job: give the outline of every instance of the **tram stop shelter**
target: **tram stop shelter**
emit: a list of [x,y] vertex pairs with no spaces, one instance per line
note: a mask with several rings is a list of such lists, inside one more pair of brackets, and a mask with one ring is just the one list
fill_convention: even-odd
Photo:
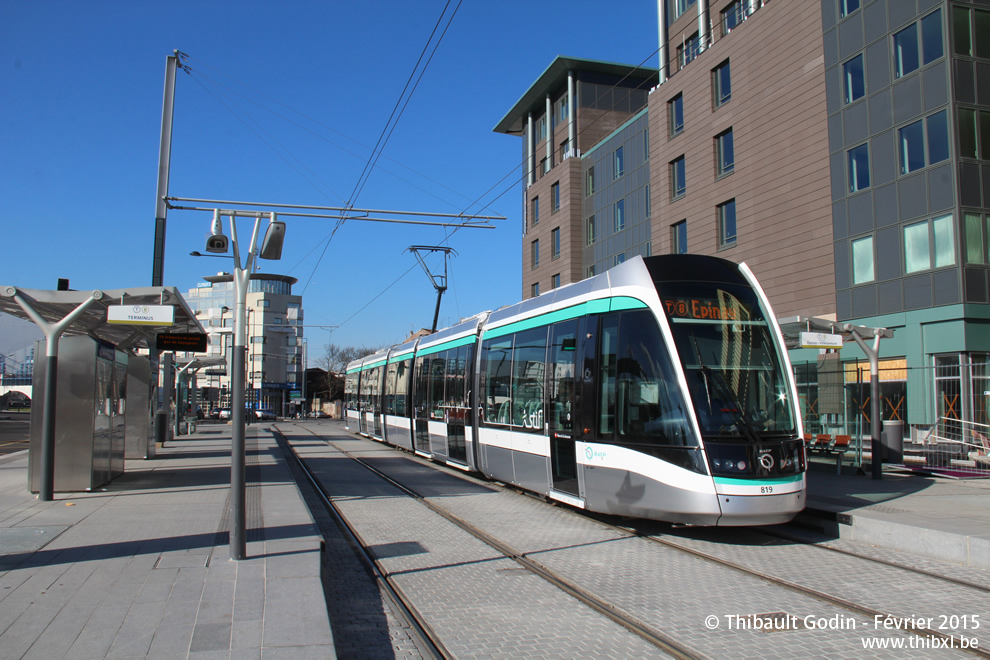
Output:
[[[882,479],[881,448],[879,374],[879,345],[882,338],[893,338],[894,333],[892,329],[856,325],[817,317],[796,316],[777,319],[787,350],[803,348],[840,349],[844,343],[851,341],[857,343],[867,357],[870,365],[871,381],[871,431],[872,479]],[[873,339],[872,346],[865,343],[869,339]]]
[[[51,501],[54,491],[92,490],[123,472],[124,458],[147,458],[154,455],[153,417],[157,420],[158,334],[193,336],[206,333],[176,287],[146,287],[111,290],[74,291],[25,289],[14,286],[0,286],[0,311],[34,322],[45,335],[45,359],[35,358],[28,479],[29,490],[38,492],[41,501]],[[166,378],[165,402],[169,401],[172,378]],[[170,377],[171,352],[162,359]],[[149,355],[138,354],[145,348]]]

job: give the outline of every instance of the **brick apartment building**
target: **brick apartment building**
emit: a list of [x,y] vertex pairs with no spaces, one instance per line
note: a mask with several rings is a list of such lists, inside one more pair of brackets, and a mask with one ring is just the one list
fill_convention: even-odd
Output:
[[[655,14],[659,35],[657,69],[558,56],[495,127],[495,131],[521,136],[524,216],[522,294],[527,298],[604,271],[631,256],[681,252],[710,254],[751,265],[780,317],[809,316],[895,330],[881,345],[882,419],[904,421],[905,435],[917,434],[943,416],[990,424],[990,5],[973,0],[659,0]],[[849,428],[864,418],[862,351],[850,344],[840,352],[843,402],[818,411],[818,370],[824,357],[808,349],[791,352],[805,407],[807,428]]]

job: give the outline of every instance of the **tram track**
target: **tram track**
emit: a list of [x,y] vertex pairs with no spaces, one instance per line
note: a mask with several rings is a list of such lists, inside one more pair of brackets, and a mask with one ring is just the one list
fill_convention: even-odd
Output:
[[[542,564],[440,506],[311,429],[304,429],[325,442],[337,451],[347,456],[417,501],[514,561],[657,647],[676,657],[706,657],[701,653],[657,630],[634,616],[576,584]],[[670,539],[604,520],[602,515],[591,515],[566,507],[557,507],[574,515],[593,520],[617,533],[644,540],[703,561],[709,562],[815,600],[870,619],[897,619],[898,615],[762,571]],[[929,578],[984,592],[989,591],[986,587],[936,573],[870,557],[847,551],[824,547],[798,540],[801,545],[824,551],[836,552],[865,561],[874,562]],[[918,626],[900,630],[921,637],[951,639],[954,635],[934,628]],[[451,475],[492,486],[499,486],[489,481],[481,481],[457,471],[443,470]],[[969,654],[990,659],[990,652],[977,648],[964,649]],[[502,485],[505,490],[520,492],[515,487]],[[427,461],[422,462],[436,468],[443,468]]]
[[348,521],[320,482],[277,427],[272,427],[286,454],[293,459],[322,505],[337,525],[348,537],[349,544],[378,586],[384,598],[387,599],[393,610],[403,621],[404,627],[410,634],[418,650],[426,657],[438,660],[452,660],[455,656],[450,653],[422,615],[417,611],[411,599],[406,596],[398,585],[380,567],[360,535]]
[[[699,660],[708,656],[695,650],[625,612],[615,605],[603,600],[511,547],[478,527],[430,501],[422,495],[312,430],[305,428],[312,434],[324,440],[327,444],[445,519],[544,580],[615,623],[673,657],[682,660]],[[405,596],[371,555],[364,550],[365,557],[374,564],[376,575],[380,575],[383,583],[389,585],[390,592],[403,601],[403,608],[417,618],[417,624],[430,631],[428,624],[420,618],[411,602],[404,601]],[[294,456],[311,482],[334,509],[342,524],[348,527],[360,544],[360,536],[347,523],[301,457],[293,451]],[[433,641],[439,649],[444,649],[438,639]]]

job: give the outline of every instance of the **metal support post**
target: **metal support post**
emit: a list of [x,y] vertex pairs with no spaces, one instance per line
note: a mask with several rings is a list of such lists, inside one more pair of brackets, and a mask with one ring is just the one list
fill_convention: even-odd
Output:
[[881,428],[880,411],[879,370],[879,345],[881,337],[880,333],[874,334],[873,347],[869,347],[854,328],[847,326],[846,328],[856,342],[867,356],[870,364],[871,382],[870,386],[871,396],[871,451],[872,479],[877,480],[882,479],[882,457],[880,433]]
[[174,101],[175,83],[178,55],[175,50],[173,55],[167,57],[163,106],[156,204],[156,218],[154,242],[152,286],[162,286],[163,278],[167,207],[165,200],[168,194],[169,168]]
[[42,423],[41,454],[41,471],[39,483],[39,501],[50,501],[54,500],[54,483],[55,465],[54,461],[57,401],[57,368],[59,340],[64,331],[93,303],[103,297],[103,293],[97,290],[60,321],[54,324],[47,322],[13,286],[4,291],[6,295],[11,296],[43,332],[46,338],[46,353],[44,407]]
[[247,330],[246,323],[247,309],[246,300],[249,282],[254,260],[260,224],[260,216],[256,218],[245,265],[242,269],[236,227],[236,216],[232,215],[230,221],[234,256],[235,312],[234,344],[232,354],[232,375],[231,382],[232,394],[231,417],[233,426],[231,448],[231,480],[229,524],[230,559],[241,560],[246,559],[246,454],[245,431],[245,399],[247,348]]

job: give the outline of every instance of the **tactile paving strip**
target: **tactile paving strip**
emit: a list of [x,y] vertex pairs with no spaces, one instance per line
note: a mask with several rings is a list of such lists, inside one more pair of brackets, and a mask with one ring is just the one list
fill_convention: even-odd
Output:
[[16,527],[0,529],[0,554],[9,554],[29,552],[36,552],[53,540],[66,530],[69,526],[47,526],[43,527]]

